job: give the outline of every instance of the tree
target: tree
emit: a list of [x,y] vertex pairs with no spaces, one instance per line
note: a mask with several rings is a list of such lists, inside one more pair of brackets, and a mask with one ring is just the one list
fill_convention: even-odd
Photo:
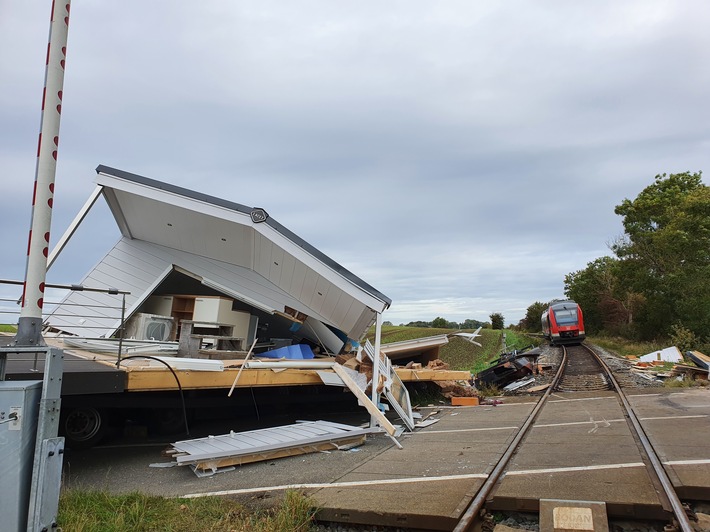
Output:
[[625,199],[614,211],[623,218],[625,234],[612,248],[622,262],[618,272],[620,280],[643,299],[644,304],[635,319],[644,337],[650,338],[662,333],[669,333],[671,324],[681,324],[698,336],[708,336],[710,332],[710,189],[701,182],[701,173],[686,173],[656,176],[653,184],[647,187],[633,200]]
[[406,324],[407,327],[414,327],[427,328],[431,327],[431,323],[430,322],[420,321],[413,321]]
[[493,330],[497,329],[500,330],[504,329],[504,318],[502,314],[498,313],[492,313],[489,317],[491,321],[491,325]]
[[598,332],[605,327],[618,330],[618,326],[629,322],[631,314],[622,311],[623,307],[622,301],[625,297],[616,273],[618,260],[612,257],[605,256],[588,263],[585,269],[568,274],[564,279],[566,297],[575,301],[581,306],[584,317],[585,331],[593,333]]
[[447,328],[448,323],[446,319],[441,317],[436,317],[431,323],[431,327],[434,328]]
[[526,315],[521,321],[520,325],[523,330],[530,331],[539,331],[541,328],[541,316],[548,306],[548,303],[536,302],[527,308]]
[[465,319],[461,324],[461,328],[464,329],[476,329],[484,326],[484,323],[477,320],[471,319]]

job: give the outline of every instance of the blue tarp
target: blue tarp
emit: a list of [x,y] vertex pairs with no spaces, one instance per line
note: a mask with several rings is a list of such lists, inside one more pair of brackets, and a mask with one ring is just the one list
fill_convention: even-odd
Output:
[[270,358],[301,359],[311,359],[315,357],[312,350],[307,344],[297,344],[295,345],[291,345],[275,349],[261,353],[257,356]]

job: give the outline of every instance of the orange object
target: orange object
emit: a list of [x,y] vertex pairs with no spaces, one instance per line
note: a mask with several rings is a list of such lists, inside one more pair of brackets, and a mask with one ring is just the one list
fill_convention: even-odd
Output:
[[451,404],[454,406],[479,406],[479,401],[478,397],[451,397]]

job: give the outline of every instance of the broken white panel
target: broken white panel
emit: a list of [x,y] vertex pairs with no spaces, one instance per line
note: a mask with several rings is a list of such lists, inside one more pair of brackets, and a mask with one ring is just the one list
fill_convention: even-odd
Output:
[[321,380],[325,385],[330,386],[335,386],[346,387],[346,386],[342,379],[335,373],[331,371],[321,371],[317,371],[317,372]]
[[[415,424],[412,413],[411,403],[407,389],[392,366],[390,359],[384,353],[380,353],[380,360],[385,363],[381,373],[386,377],[384,390],[386,398],[410,431],[414,430]],[[375,350],[373,345],[367,340],[363,350],[374,363],[375,357]]]
[[480,327],[472,333],[461,332],[453,333],[452,332],[451,336],[457,336],[462,338],[469,342],[478,346],[481,347],[483,346],[480,343],[474,340],[476,338],[483,335],[480,332],[482,327]]
[[503,390],[508,391],[512,391],[525,386],[535,381],[535,377],[527,377],[529,378],[524,378],[516,381],[504,387]]
[[676,363],[681,362],[683,358],[680,352],[677,347],[673,346],[664,349],[647,354],[639,358],[640,361],[645,362],[663,361]]

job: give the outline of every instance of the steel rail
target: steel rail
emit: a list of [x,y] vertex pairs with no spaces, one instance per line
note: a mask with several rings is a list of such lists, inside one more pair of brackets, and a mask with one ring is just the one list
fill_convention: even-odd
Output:
[[540,411],[555,388],[564,372],[567,361],[567,355],[566,350],[563,346],[563,360],[551,384],[545,393],[540,399],[519,430],[515,437],[497,463],[459,520],[459,521],[453,532],[464,532],[472,529],[475,521],[493,488],[500,478],[506,467]]
[[617,394],[620,401],[624,407],[634,429],[651,463],[653,473],[657,478],[663,489],[664,493],[670,502],[674,515],[680,527],[683,532],[693,532],[693,528],[682,504],[678,497],[674,487],[664,468],[662,463],[646,434],[625,394],[614,377],[610,369],[597,353],[593,351],[589,346],[584,345],[582,346],[595,356],[606,372]]

